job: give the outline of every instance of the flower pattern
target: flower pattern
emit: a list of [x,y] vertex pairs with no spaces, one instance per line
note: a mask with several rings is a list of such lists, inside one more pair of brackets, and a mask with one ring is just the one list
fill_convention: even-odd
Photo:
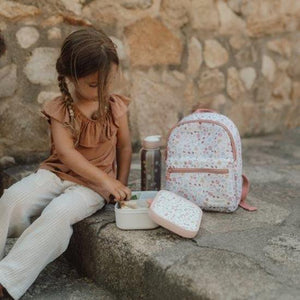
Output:
[[[234,211],[238,206],[241,197],[242,189],[242,171],[241,142],[239,133],[237,128],[231,120],[225,116],[217,113],[198,112],[190,115],[182,119],[169,135],[166,166],[167,168],[166,185],[166,189],[174,192],[187,198],[206,210],[230,212]],[[229,171],[226,173],[218,171],[225,169]],[[176,167],[181,169],[176,173]],[[172,167],[172,172],[167,171]],[[183,169],[187,169],[183,173]]]
[[151,206],[151,209],[155,214],[179,228],[195,232],[198,232],[201,220],[202,214],[201,210],[196,205],[180,196],[172,192],[164,190],[161,190],[157,195]]

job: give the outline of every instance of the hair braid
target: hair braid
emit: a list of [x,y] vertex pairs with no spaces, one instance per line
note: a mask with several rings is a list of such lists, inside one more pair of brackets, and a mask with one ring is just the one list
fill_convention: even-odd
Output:
[[64,124],[65,127],[67,127],[71,128],[73,135],[75,139],[75,145],[77,145],[79,141],[79,133],[77,129],[76,122],[73,105],[73,99],[70,93],[64,76],[60,74],[58,76],[58,81],[59,87],[63,97],[63,100],[68,110],[68,111],[70,118],[70,124]]

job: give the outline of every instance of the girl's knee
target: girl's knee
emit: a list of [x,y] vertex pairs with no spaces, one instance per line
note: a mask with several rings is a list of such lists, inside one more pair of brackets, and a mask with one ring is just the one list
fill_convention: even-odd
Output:
[[0,211],[9,209],[15,206],[17,202],[18,197],[18,193],[11,187],[9,188],[4,190],[3,194],[0,199]]
[[32,175],[28,175],[30,176],[25,177],[21,180],[17,182],[12,185],[7,189],[4,189],[3,195],[1,196],[0,201],[0,205],[2,205],[6,207],[15,207],[17,206],[21,208],[28,202],[33,195],[34,197],[34,192],[38,192],[36,189],[36,191],[32,189],[30,182],[22,182],[31,176],[32,178]]
[[30,225],[30,220],[24,212],[24,205],[20,206],[19,204],[22,203],[20,193],[16,190],[12,187],[5,189],[3,194],[0,199],[0,220],[2,217],[8,221],[8,237],[16,237],[20,236],[23,231]]
[[68,224],[70,212],[70,208],[64,205],[57,205],[55,206],[50,204],[44,209],[41,215],[41,216],[49,218],[54,220],[55,219],[61,222],[67,222]]
[[75,207],[71,207],[63,203],[54,205],[52,203],[44,209],[41,215],[45,218],[52,220],[57,220],[55,221],[63,226],[65,225],[68,226],[73,225],[73,224],[78,222],[83,219],[82,215],[83,213],[81,209]]
[[0,201],[0,206],[5,209],[14,208],[18,207],[19,208],[23,208],[26,203],[28,202],[29,198],[29,194],[27,190],[24,190],[24,186],[19,184],[19,182],[17,182],[9,187],[8,189],[4,189],[3,195],[1,196]]

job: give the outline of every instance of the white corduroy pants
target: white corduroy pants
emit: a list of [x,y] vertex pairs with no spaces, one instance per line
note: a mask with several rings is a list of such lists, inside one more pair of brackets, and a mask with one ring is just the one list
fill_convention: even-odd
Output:
[[[96,192],[88,188],[70,181],[62,180],[52,172],[44,169],[40,169],[35,173],[29,175],[5,190],[0,200],[0,282],[14,299],[19,299],[32,284],[46,265],[58,257],[66,250],[73,231],[71,226],[75,223],[91,215],[101,208],[105,205],[105,200]],[[4,249],[7,237],[17,237],[20,236],[7,256],[3,258],[4,254]],[[30,218],[34,216],[39,216],[31,225]]]

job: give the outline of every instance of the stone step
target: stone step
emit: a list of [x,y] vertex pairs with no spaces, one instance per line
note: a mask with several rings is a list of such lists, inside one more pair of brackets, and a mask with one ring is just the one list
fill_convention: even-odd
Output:
[[[243,159],[244,171],[250,179],[251,187],[247,202],[258,207],[258,211],[250,213],[239,208],[235,213],[228,214],[204,212],[200,230],[194,239],[184,239],[164,229],[125,231],[116,228],[113,205],[109,205],[97,213],[74,226],[74,232],[66,256],[83,276],[88,277],[100,286],[110,291],[119,299],[265,299],[299,299],[300,291],[300,266],[299,251],[300,247],[299,218],[300,211],[299,198],[300,167],[299,162],[300,144],[300,130],[296,129],[282,135],[255,138],[243,140]],[[133,189],[139,190],[139,175],[138,156],[135,156],[129,182]]]
[[68,249],[67,255],[80,272],[112,291],[119,299],[215,299],[300,299],[300,261],[299,251],[300,247],[299,220],[300,209],[299,202],[299,175],[300,129],[280,135],[243,140],[244,170],[252,184],[248,200],[249,204],[257,206],[259,211],[248,212],[240,208],[232,214],[204,212],[200,230],[197,236],[190,240],[182,238],[164,229],[125,231],[116,228],[113,205],[109,205],[91,217],[74,226],[74,233]]
[[[117,298],[106,290],[97,285],[89,279],[79,275],[77,271],[64,256],[61,256],[46,267],[40,274],[34,283],[23,296],[21,300],[83,300],[81,299],[90,300],[96,300],[100,299],[107,300],[114,300]],[[10,250],[16,240],[17,239],[9,238],[6,248],[6,254]]]

